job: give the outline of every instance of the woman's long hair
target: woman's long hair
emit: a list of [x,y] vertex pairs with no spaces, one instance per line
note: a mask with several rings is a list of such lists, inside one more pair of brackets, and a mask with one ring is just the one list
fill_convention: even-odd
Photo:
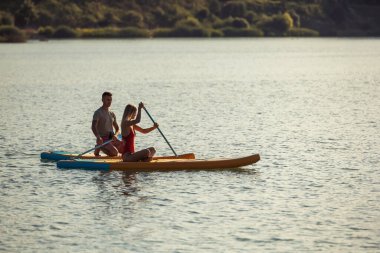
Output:
[[126,121],[126,120],[130,120],[134,117],[136,116],[137,109],[134,105],[130,104],[128,104],[125,108],[122,119],[122,123]]

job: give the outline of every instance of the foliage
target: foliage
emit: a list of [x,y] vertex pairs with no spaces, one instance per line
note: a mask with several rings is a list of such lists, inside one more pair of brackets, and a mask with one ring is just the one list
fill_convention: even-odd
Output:
[[206,19],[210,16],[210,12],[207,8],[203,8],[197,12],[196,15],[197,19],[198,19],[202,21]]
[[230,17],[244,17],[246,13],[247,9],[246,4],[244,1],[229,1],[222,7],[221,14],[222,18]]
[[0,26],[0,42],[24,42],[26,41],[26,37],[25,33],[16,27],[7,25],[8,26]]
[[220,0],[210,0],[208,6],[208,8],[210,12],[211,13],[217,16],[219,16],[221,12],[222,6],[220,2],[218,1]]
[[153,33],[153,37],[158,37],[156,38],[163,37],[210,37],[210,32],[206,29],[204,28],[194,27],[180,26],[173,29],[167,29],[169,28],[163,29],[156,29]]
[[198,19],[197,19],[193,17],[186,17],[188,18],[177,21],[176,25],[174,26],[178,28],[179,27],[194,27],[194,28],[198,27],[198,28],[202,26]]
[[228,27],[237,28],[249,28],[250,25],[246,19],[242,18],[237,18],[229,17],[229,18],[222,20],[216,22],[213,26],[215,28],[224,28]]
[[297,28],[301,27],[301,21],[300,16],[295,12],[297,11],[292,10],[294,11],[290,11],[289,14],[291,18],[293,21],[293,27],[299,27]]
[[45,27],[40,27],[38,30],[38,35],[42,37],[51,38],[53,35],[55,31],[51,26],[47,26]]
[[232,27],[239,28],[249,28],[250,25],[246,19],[242,18],[235,18],[232,22]]
[[270,17],[265,17],[262,19],[257,23],[258,27],[262,29],[267,35],[278,35],[282,36],[293,27],[293,21],[291,17],[288,13],[283,13],[285,14],[280,14],[274,15]]
[[223,31],[216,29],[210,29],[209,31],[210,37],[223,37],[224,35]]
[[149,31],[145,29],[141,29],[134,27],[128,27],[120,30],[120,37],[123,38],[146,38],[150,37],[150,35]]
[[254,27],[248,28],[238,28],[226,27],[228,28],[223,28],[222,31],[225,37],[261,37],[265,34],[259,29]]
[[[380,6],[375,0],[366,1],[352,0],[210,0],[70,0],[0,0],[0,25],[14,25],[23,29],[36,29],[40,27],[58,27],[63,25],[74,28],[73,31],[80,29],[97,29],[84,36],[105,37],[103,36],[120,37],[121,28],[128,28],[127,37],[137,31],[136,36],[144,36],[148,33],[159,36],[218,36],[228,34],[243,34],[247,32],[237,32],[233,29],[249,29],[254,26],[268,36],[297,36],[305,34],[316,34],[302,28],[313,29],[323,36],[362,34],[380,35],[380,30],[378,26],[380,20],[378,14]],[[62,36],[74,36],[74,33],[70,33]],[[110,27],[119,28],[119,30],[110,30]],[[131,27],[137,28],[132,33]]]
[[254,11],[250,11],[246,13],[245,19],[251,24],[252,24],[256,23],[259,17],[258,17],[257,13],[254,12]]
[[14,25],[14,18],[10,13],[6,12],[4,12],[0,11],[0,26],[3,25],[10,25],[10,26]]
[[39,13],[36,24],[37,23],[40,26],[48,26],[54,23],[54,18],[52,14],[48,11],[44,10],[40,10]]
[[145,38],[150,37],[150,34],[148,30],[134,27],[119,28],[113,27],[107,27],[105,28],[100,28],[96,29],[92,28],[88,29],[78,29],[78,32],[82,38]]
[[172,29],[170,28],[158,28],[154,30],[153,29],[152,36],[152,37],[159,38],[171,37],[170,35],[172,31]]
[[77,36],[77,32],[73,29],[67,26],[59,26],[54,32],[52,37],[55,38],[63,39],[70,38],[76,38]]
[[301,37],[315,37],[319,36],[319,32],[311,29],[305,28],[291,28],[287,33],[288,36]]
[[15,16],[15,24],[20,27],[24,27],[28,25],[32,22],[36,20],[38,16],[36,8],[34,4],[31,0],[25,0],[21,5],[19,9],[16,11]]
[[140,28],[144,27],[144,19],[142,15],[138,12],[136,11],[131,10],[133,11],[128,11],[124,14],[121,17],[122,24],[123,26],[127,26],[140,27]]
[[347,1],[345,0],[321,0],[321,7],[326,14],[337,24],[341,25],[346,21],[346,17]]

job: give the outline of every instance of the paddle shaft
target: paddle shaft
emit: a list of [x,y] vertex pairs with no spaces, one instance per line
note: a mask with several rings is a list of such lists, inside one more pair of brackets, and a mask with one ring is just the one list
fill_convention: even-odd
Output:
[[102,144],[99,145],[94,147],[94,148],[88,150],[82,153],[75,157],[76,158],[78,158],[89,152],[93,151],[94,150],[102,147],[113,141],[112,139],[111,139],[107,141]]
[[[176,153],[167,139],[160,129],[161,128],[157,127],[158,130],[168,145],[176,157],[177,157],[177,154]],[[156,123],[150,114],[144,106],[143,108],[153,123]]]

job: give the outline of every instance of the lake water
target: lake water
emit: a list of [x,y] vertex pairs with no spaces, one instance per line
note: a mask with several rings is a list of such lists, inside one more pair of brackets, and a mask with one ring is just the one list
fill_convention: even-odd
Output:
[[[280,39],[88,40],[55,41],[0,45],[0,251],[11,252],[322,252],[380,252],[380,39]],[[259,153],[262,161],[250,166],[231,170],[136,173],[58,170],[55,163],[40,162],[39,154],[50,149],[81,152],[93,147],[95,141],[90,128],[93,113],[101,104],[101,94],[106,90],[114,92],[112,108],[120,121],[125,104],[143,101],[178,154],[193,152],[200,158],[235,157]],[[171,151],[157,131],[147,135],[137,135],[137,148],[155,146],[159,155],[170,155]],[[141,126],[151,126],[149,118],[144,114]]]

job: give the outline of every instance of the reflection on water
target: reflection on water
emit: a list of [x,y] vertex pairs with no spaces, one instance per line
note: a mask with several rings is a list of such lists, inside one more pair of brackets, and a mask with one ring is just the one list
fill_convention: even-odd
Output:
[[[380,247],[379,238],[380,158],[379,119],[380,44],[378,39],[242,39],[192,40],[112,40],[32,42],[20,45],[0,45],[0,106],[0,164],[0,249],[9,252],[93,251],[138,252],[245,252],[249,251],[284,252],[377,252]],[[120,121],[125,104],[144,102],[177,153],[194,152],[198,158],[238,157],[260,152],[261,159],[257,164],[238,169],[215,171],[187,171],[139,173],[57,170],[54,163],[40,162],[39,153],[49,150],[84,151],[94,146],[94,139],[90,129],[92,112],[100,106],[100,96],[105,89],[114,93],[112,108]],[[159,155],[170,155],[171,151],[158,133],[137,136],[137,149],[155,145]],[[143,114],[142,126],[151,126],[151,121]]]

